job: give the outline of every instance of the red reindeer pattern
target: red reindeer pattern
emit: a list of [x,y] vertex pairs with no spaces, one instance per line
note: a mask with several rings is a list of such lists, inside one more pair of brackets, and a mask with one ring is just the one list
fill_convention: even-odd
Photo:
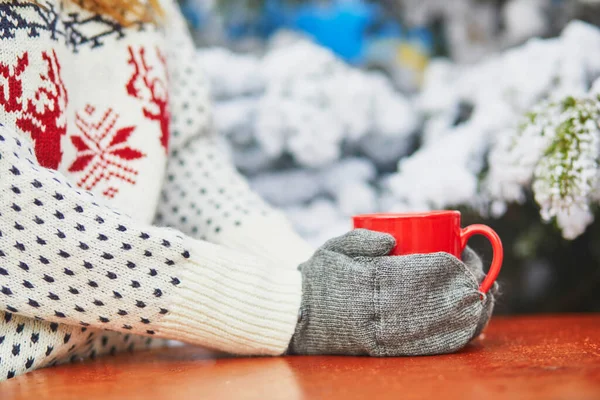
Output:
[[29,60],[28,53],[24,53],[22,56],[17,58],[16,64],[12,70],[9,65],[0,62],[0,77],[2,77],[5,82],[0,91],[0,103],[8,113],[22,110],[21,100],[23,95],[22,78],[21,76],[29,65]]
[[42,52],[42,59],[47,67],[47,72],[40,74],[42,84],[35,93],[33,98],[23,99],[23,74],[29,65],[29,56],[27,52],[17,59],[16,64],[13,68],[0,62],[0,76],[5,82],[0,88],[0,104],[7,113],[19,112],[19,116],[16,121],[16,126],[24,132],[30,134],[34,144],[35,153],[39,163],[46,168],[57,169],[62,159],[61,137],[66,134],[67,127],[64,112],[67,106],[68,98],[66,89],[61,77],[61,68],[56,53],[52,52]]
[[156,72],[154,67],[148,65],[146,58],[146,50],[143,46],[138,50],[134,50],[132,46],[128,46],[129,56],[128,64],[132,66],[134,71],[126,87],[129,95],[144,102],[143,113],[147,119],[159,122],[161,133],[160,142],[165,151],[168,151],[169,129],[168,90],[166,72],[166,60],[159,50],[156,49],[157,56],[163,66],[162,70],[166,73],[162,76],[156,76]]
[[[60,139],[67,133],[66,109],[68,102],[67,90],[61,76],[61,67],[55,51],[41,52],[42,71],[39,75],[40,82],[30,99],[26,97],[24,82],[32,78],[27,69],[33,67],[32,53],[24,52],[13,64],[0,62],[0,112],[16,114],[15,126],[32,137],[36,157],[41,165],[47,168],[58,169],[63,156]],[[76,113],[75,127],[80,134],[71,134],[70,139],[76,151],[76,159],[67,170],[72,173],[83,174],[77,185],[90,191],[102,182],[106,183],[105,196],[112,198],[118,193],[117,181],[135,184],[139,172],[130,165],[132,161],[142,159],[146,155],[126,144],[135,126],[117,127],[119,115],[110,108],[103,113],[97,113],[95,108],[88,105],[83,112]],[[133,73],[125,85],[126,93],[142,102],[141,112],[145,118],[158,122],[161,131],[160,142],[166,153],[168,149],[169,131],[169,119],[166,65],[165,57],[156,49],[160,67],[149,65],[145,47],[135,49],[130,46],[127,64],[133,67]]]

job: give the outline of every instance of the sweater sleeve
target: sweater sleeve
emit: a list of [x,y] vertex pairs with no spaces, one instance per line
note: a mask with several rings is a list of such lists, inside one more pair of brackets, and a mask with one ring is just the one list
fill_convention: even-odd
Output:
[[300,276],[297,271],[274,268],[263,259],[190,238],[175,230],[141,224],[105,205],[92,194],[72,187],[60,173],[40,167],[36,161],[29,143],[9,129],[0,126],[0,306],[5,312],[45,321],[179,340],[237,354],[281,354],[286,348],[293,333],[301,298]]
[[247,181],[235,168],[214,128],[208,84],[193,43],[180,14],[177,10],[171,10],[168,39],[169,43],[170,105],[172,115],[171,126],[171,152],[168,165],[167,179],[163,187],[162,198],[159,202],[157,223],[177,228],[191,236],[268,258],[276,265],[294,268],[312,256],[314,249],[296,233],[284,215],[266,204],[249,186]]
[[252,191],[244,177],[237,172],[232,162],[218,144],[218,139],[214,137],[199,136],[188,143],[187,147],[172,153],[167,170],[167,177],[159,203],[157,223],[177,228],[189,235],[269,259],[274,265],[294,269],[312,256],[313,250],[294,230],[284,215],[266,204],[257,194]]

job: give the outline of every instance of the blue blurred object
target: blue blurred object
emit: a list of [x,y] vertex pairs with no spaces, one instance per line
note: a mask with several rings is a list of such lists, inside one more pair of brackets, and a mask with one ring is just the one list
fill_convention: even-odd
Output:
[[[426,28],[415,28],[407,30],[397,21],[389,17],[379,4],[362,0],[314,0],[294,4],[280,0],[265,0],[261,8],[251,10],[246,7],[244,2],[240,1],[238,6],[229,9],[224,22],[224,35],[228,41],[235,41],[248,37],[257,37],[266,40],[278,30],[285,29],[301,32],[313,38],[315,42],[329,49],[346,62],[357,65],[382,65],[388,68],[394,68],[403,63],[407,57],[400,55],[411,53],[410,58],[427,58],[431,52],[433,41],[431,34]],[[197,4],[193,5],[194,0],[182,0],[182,9],[194,29],[201,30],[203,25],[211,15],[204,15]]]
[[318,1],[313,1],[297,5],[293,5],[277,0],[267,0],[259,22],[261,33],[266,37],[280,29],[288,29],[302,32],[310,36],[319,44],[330,49],[340,57],[345,60],[352,63],[360,63],[362,59],[365,34],[367,30],[382,15],[379,5],[371,4],[361,0],[333,0],[328,2]]
[[345,60],[356,63],[362,61],[365,33],[366,29],[373,24],[379,14],[379,7],[356,0],[348,0],[344,1],[335,1],[328,4],[309,4],[300,6],[292,22],[292,28],[306,33],[314,38],[317,43],[328,48]]
[[198,7],[193,4],[188,0],[182,0],[180,6],[181,10],[184,16],[192,28],[193,29],[199,29],[207,16],[202,13],[199,7]]

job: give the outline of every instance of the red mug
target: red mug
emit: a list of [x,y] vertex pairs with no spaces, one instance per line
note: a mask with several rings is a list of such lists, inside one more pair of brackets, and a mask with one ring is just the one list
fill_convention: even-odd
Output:
[[488,226],[477,224],[461,229],[461,215],[459,211],[431,211],[433,212],[397,214],[372,214],[353,216],[354,228],[360,228],[392,234],[396,240],[397,244],[390,255],[403,255],[421,253],[445,252],[451,254],[460,259],[470,237],[477,234],[485,236],[491,242],[493,250],[493,259],[489,270],[479,289],[482,293],[487,293],[496,279],[500,271],[503,259],[503,249],[501,241],[497,233]]

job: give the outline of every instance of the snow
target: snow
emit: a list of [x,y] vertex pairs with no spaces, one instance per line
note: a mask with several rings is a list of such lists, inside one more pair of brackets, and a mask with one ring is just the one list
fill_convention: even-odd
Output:
[[[501,199],[507,201],[523,201],[523,189],[530,184],[534,167],[548,142],[537,133],[519,136],[515,133],[524,114],[545,98],[561,98],[568,94],[581,94],[586,92],[593,78],[597,78],[600,73],[597,67],[600,57],[600,30],[578,21],[567,26],[560,38],[543,40],[533,39],[523,45],[469,66],[454,65],[444,61],[433,63],[427,74],[424,89],[416,102],[421,112],[427,116],[423,130],[424,145],[414,154],[399,161],[397,174],[389,180],[389,189],[406,209],[425,208],[444,208],[459,205],[469,205]],[[469,104],[474,108],[469,119],[457,125],[453,124],[461,103]],[[483,190],[479,188],[478,176],[487,160],[490,166],[488,177],[483,184]],[[573,63],[570,57],[577,57],[577,63]],[[503,208],[495,205],[496,212]]]
[[346,65],[327,49],[320,47],[305,39],[297,39],[282,45],[273,44],[263,57],[234,54],[227,50],[211,48],[201,50],[199,58],[209,77],[216,102],[216,122],[218,127],[229,136],[236,145],[242,145],[252,137],[268,158],[276,158],[289,153],[299,165],[311,168],[323,167],[341,158],[341,146],[347,142],[356,142],[367,136],[390,137],[386,141],[395,143],[393,157],[400,157],[407,148],[396,144],[406,142],[408,137],[416,131],[418,119],[411,102],[401,94],[394,91],[387,79],[374,73],[366,73]]
[[503,9],[502,12],[504,19],[505,28],[507,32],[505,40],[511,43],[519,43],[532,37],[543,35],[546,29],[546,16],[543,9],[545,0],[510,0]]
[[[469,64],[433,59],[425,73],[422,90],[412,98],[397,92],[385,77],[348,66],[329,51],[304,38],[286,34],[276,36],[261,55],[244,55],[217,48],[202,49],[199,54],[214,91],[216,127],[228,138],[236,164],[250,179],[252,186],[271,203],[284,209],[301,234],[315,245],[350,228],[350,216],[358,213],[425,210],[472,206],[482,213],[500,217],[511,202],[523,202],[530,191],[534,191],[543,217],[555,218],[565,237],[571,239],[582,233],[593,217],[584,205],[600,199],[600,189],[593,187],[597,182],[586,174],[580,181],[581,197],[573,199],[571,208],[551,194],[555,187],[546,179],[553,161],[543,156],[556,132],[556,121],[551,118],[531,124],[526,114],[532,111],[539,113],[568,96],[587,99],[600,92],[600,29],[582,22],[572,21],[558,37],[547,39],[533,38],[518,46],[502,51],[487,48],[481,61]],[[518,26],[523,17],[534,18],[529,31],[509,30],[513,36],[505,41],[518,41],[539,31],[539,1],[510,1],[506,13],[511,26]],[[598,140],[590,138],[591,144],[582,168],[588,173],[597,170],[593,147]],[[446,1],[433,1],[422,11],[426,14],[436,9],[455,14]],[[484,5],[473,8],[473,15],[488,15]],[[466,0],[455,6],[459,10],[472,3]]]

